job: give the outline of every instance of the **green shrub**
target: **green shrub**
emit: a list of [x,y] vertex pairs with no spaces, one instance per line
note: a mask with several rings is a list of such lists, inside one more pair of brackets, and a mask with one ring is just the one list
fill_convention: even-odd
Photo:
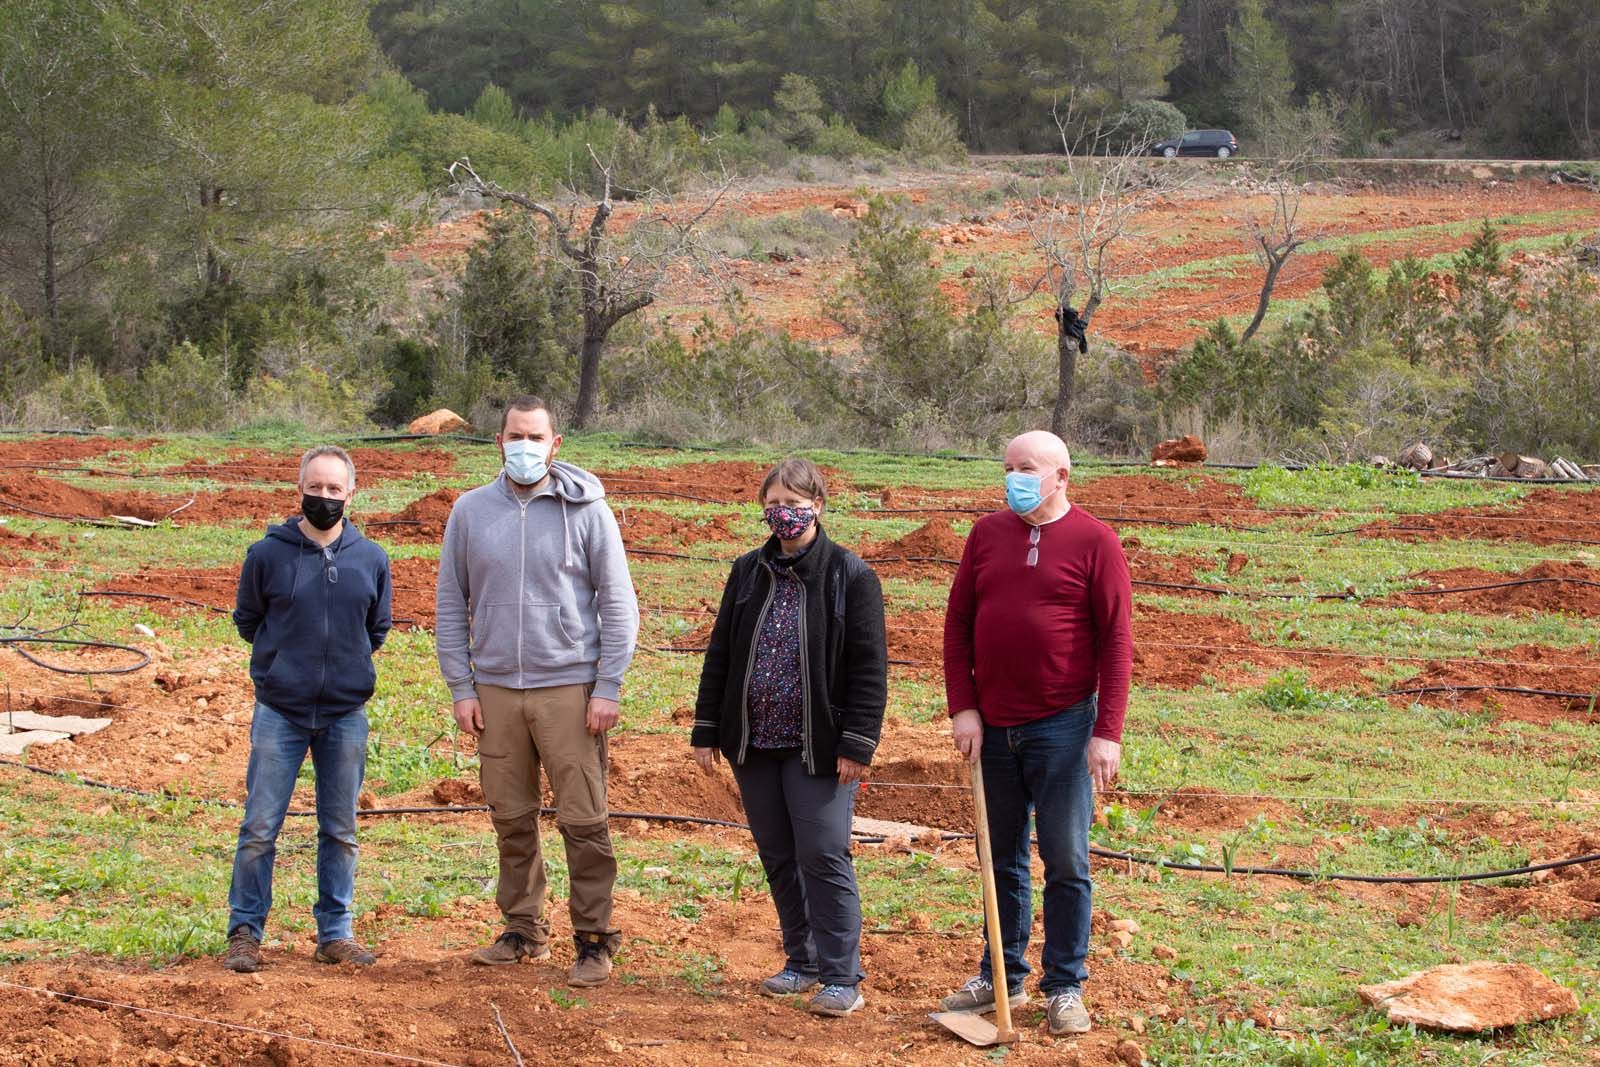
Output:
[[222,360],[208,354],[191,342],[184,342],[170,349],[140,374],[137,388],[131,391],[127,402],[128,414],[134,424],[146,429],[168,432],[204,431],[232,425],[233,399]]
[[931,104],[907,117],[902,133],[901,152],[909,160],[927,163],[958,163],[967,160],[967,150],[959,135],[959,128],[956,119]]

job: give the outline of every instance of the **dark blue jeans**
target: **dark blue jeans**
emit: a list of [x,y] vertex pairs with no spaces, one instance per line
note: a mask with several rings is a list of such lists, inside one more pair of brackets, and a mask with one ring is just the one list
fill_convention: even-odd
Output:
[[[1048,995],[1082,987],[1092,915],[1088,836],[1093,816],[1093,784],[1086,765],[1086,750],[1097,715],[1097,699],[1092,696],[1054,716],[1016,727],[985,727],[981,753],[1008,989],[1019,989],[1031,969],[1025,959],[1032,923],[1030,814],[1034,823],[1045,876],[1043,899],[1045,943],[1042,955],[1041,993]],[[993,982],[986,943],[980,973]]]
[[836,777],[814,777],[805,771],[799,750],[750,750],[745,763],[732,768],[778,915],[789,970],[819,977],[824,984],[855,985],[864,980],[860,951],[862,916],[850,845],[856,785],[842,786]]
[[258,702],[252,724],[245,810],[240,829],[229,896],[230,913],[228,933],[243,927],[260,940],[272,902],[272,880],[276,840],[285,819],[300,768],[309,749],[315,770],[315,794],[318,829],[317,870],[319,897],[314,909],[319,944],[351,936],[356,852],[356,806],[366,763],[368,726],[364,708],[346,714],[313,731],[299,727],[271,708]]

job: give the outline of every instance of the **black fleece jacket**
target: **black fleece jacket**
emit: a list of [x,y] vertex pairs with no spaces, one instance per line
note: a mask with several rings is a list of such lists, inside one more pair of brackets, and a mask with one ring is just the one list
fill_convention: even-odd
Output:
[[[887,651],[882,590],[875,572],[853,553],[831,541],[819,525],[817,538],[792,569],[804,589],[803,613],[805,706],[802,757],[808,773],[822,777],[835,775],[837,756],[869,765],[879,741],[887,698]],[[726,585],[702,669],[691,741],[694,747],[720,748],[731,762],[742,764],[749,748],[750,725],[746,692],[753,647],[776,580],[771,563],[781,551],[776,537],[735,561]]]
[[305,729],[317,729],[365,705],[376,687],[372,654],[382,645],[392,625],[390,569],[386,552],[347,521],[338,540],[326,551],[301,533],[297,517],[269,528],[265,537],[248,549],[241,573],[233,618],[239,634],[252,645],[250,673],[258,700]]

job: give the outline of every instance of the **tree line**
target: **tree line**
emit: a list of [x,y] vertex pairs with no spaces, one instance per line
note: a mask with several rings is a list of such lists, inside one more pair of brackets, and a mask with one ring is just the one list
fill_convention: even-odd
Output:
[[1439,140],[1410,139],[1427,130],[1490,154],[1593,156],[1600,145],[1600,10],[1591,0],[1094,0],[752,0],[713,4],[668,0],[623,4],[552,0],[377,0],[371,23],[388,57],[440,109],[465,113],[491,83],[528,116],[572,117],[598,108],[636,117],[648,106],[704,125],[725,108],[760,125],[785,74],[814,83],[826,107],[872,137],[891,141],[905,118],[905,93],[927,78],[934,103],[956,121],[963,142],[974,151],[1050,150],[1054,131],[1038,117],[1069,90],[1111,116],[1139,100],[1164,99],[1176,105],[1194,126],[1224,126],[1255,137],[1268,135],[1277,107],[1335,101],[1346,148],[1362,152],[1438,150]]

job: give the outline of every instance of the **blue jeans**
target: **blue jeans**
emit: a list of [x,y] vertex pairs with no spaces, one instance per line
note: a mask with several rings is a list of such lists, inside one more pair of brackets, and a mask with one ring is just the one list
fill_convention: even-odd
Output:
[[254,712],[247,777],[247,797],[235,856],[229,899],[229,934],[243,927],[260,941],[272,901],[272,879],[276,840],[285,818],[300,769],[309,748],[315,769],[316,813],[318,826],[317,871],[319,897],[314,909],[319,944],[351,936],[356,852],[356,808],[366,763],[368,728],[364,707],[341,716],[316,729],[299,728],[273,709],[258,702]]
[[[1043,899],[1045,941],[1040,990],[1046,995],[1080,988],[1088,974],[1085,966],[1092,916],[1088,836],[1093,816],[1093,784],[1086,765],[1086,751],[1098,710],[1094,695],[1050,717],[1012,728],[985,726],[981,754],[1008,989],[1018,990],[1031,969],[1025,959],[1032,923],[1029,822],[1032,814],[1045,875]],[[986,941],[980,973],[993,982]]]

